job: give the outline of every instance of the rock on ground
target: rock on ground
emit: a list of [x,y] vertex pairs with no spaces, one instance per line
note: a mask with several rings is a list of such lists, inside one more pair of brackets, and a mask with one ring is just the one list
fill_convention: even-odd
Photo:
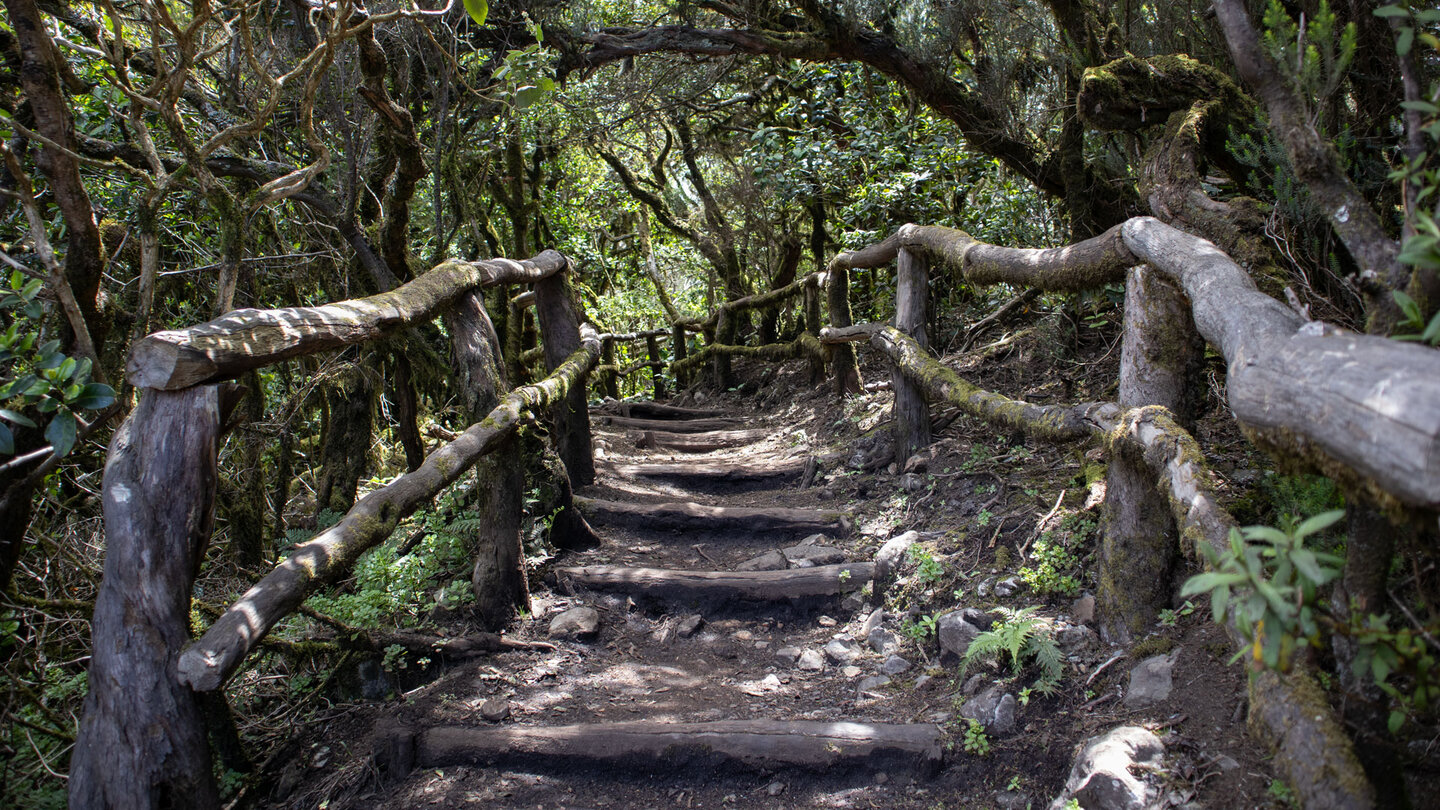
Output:
[[1176,654],[1160,655],[1145,659],[1131,671],[1128,687],[1124,699],[1124,704],[1129,708],[1145,708],[1167,700],[1173,688],[1172,671]]
[[743,572],[781,570],[786,569],[790,567],[789,561],[781,551],[775,550],[737,564],[735,570]]
[[593,638],[598,632],[600,625],[600,617],[598,611],[590,607],[575,607],[554,616],[549,625],[548,633],[551,638],[560,638],[582,640]]
[[1017,702],[1014,696],[1006,692],[1002,684],[995,684],[965,702],[960,711],[961,716],[978,721],[984,726],[987,733],[1003,735],[1013,730],[1016,724]]
[[1088,740],[1081,748],[1062,792],[1050,805],[1050,810],[1062,810],[1067,802],[1074,798],[1085,810],[1143,810],[1157,792],[1135,775],[1136,771],[1159,768],[1165,749],[1159,737],[1142,727],[1122,726]]
[[965,616],[960,610],[942,615],[936,622],[937,632],[939,643],[943,651],[960,657],[964,657],[971,643],[982,632],[979,628],[967,621]]

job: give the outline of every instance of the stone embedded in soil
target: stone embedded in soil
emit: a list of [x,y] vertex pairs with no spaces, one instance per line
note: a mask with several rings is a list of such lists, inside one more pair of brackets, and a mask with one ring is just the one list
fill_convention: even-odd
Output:
[[1123,703],[1129,708],[1146,708],[1167,700],[1173,688],[1172,671],[1175,657],[1173,653],[1169,655],[1160,655],[1145,659],[1131,671],[1128,688]]
[[703,617],[699,614],[690,614],[681,618],[676,626],[676,634],[681,638],[688,638],[694,635],[704,623]]
[[919,492],[923,490],[927,487],[927,483],[923,477],[917,474],[911,473],[904,474],[900,481],[900,486],[904,491],[912,493]]
[[754,571],[760,571],[783,570],[789,567],[789,562],[783,553],[776,549],[761,555],[744,561],[735,566],[735,570],[743,572]]
[[826,658],[832,663],[837,665],[850,663],[860,656],[860,652],[852,647],[851,644],[841,639],[834,639],[825,645],[823,651]]
[[813,649],[806,649],[799,655],[796,666],[803,671],[819,671],[824,669],[825,661],[821,653]]
[[916,691],[923,691],[932,685],[935,681],[935,679],[927,673],[916,678],[913,687]]
[[1072,767],[1063,792],[1050,805],[1051,810],[1060,810],[1073,798],[1081,807],[1108,810],[1140,810],[1148,806],[1157,792],[1136,776],[1136,772],[1154,772],[1162,765],[1164,746],[1159,737],[1144,728],[1132,726],[1123,726],[1092,738],[1083,745]]
[[995,806],[1000,810],[1025,810],[1032,805],[1028,794],[1016,791],[999,791],[995,796]]
[[876,675],[865,678],[861,681],[857,688],[857,694],[862,695],[873,690],[890,683],[892,679],[883,675]]
[[841,671],[843,676],[848,679],[852,679],[860,676],[863,671],[860,667],[852,665],[844,666]]
[[1010,596],[1019,590],[1022,586],[1022,581],[1017,577],[1012,576],[1000,581],[995,584],[994,589],[996,596],[1001,597],[1006,597]]
[[479,713],[484,720],[491,722],[498,722],[504,720],[510,716],[511,712],[510,704],[506,700],[495,698],[486,701],[480,706]]
[[867,643],[874,652],[888,655],[898,650],[898,640],[894,634],[882,627],[877,627],[870,632],[867,638]]
[[1078,624],[1087,625],[1094,622],[1096,603],[1094,595],[1086,594],[1075,600],[1071,609],[1071,618]]
[[800,541],[800,545],[811,545],[823,543],[829,539],[824,533],[815,533],[804,538]]
[[801,567],[838,564],[845,562],[844,552],[837,548],[810,544],[802,544],[781,549],[781,551],[790,566]]
[[905,473],[922,473],[928,471],[931,458],[925,453],[918,453],[909,457],[906,461],[903,468]]
[[994,684],[965,702],[960,711],[961,716],[980,722],[985,728],[986,732],[999,735],[1007,734],[1015,727],[1017,706],[1014,696],[1006,692],[1002,684]]
[[784,663],[791,664],[795,664],[801,656],[802,652],[800,648],[793,646],[784,646],[775,651],[775,655],[777,659]]
[[908,549],[919,540],[919,533],[912,530],[887,540],[876,553],[873,577],[875,596],[877,600],[892,583],[898,574]]
[[766,791],[768,796],[775,797],[779,796],[785,792],[787,785],[782,782],[776,781],[767,786]]
[[901,674],[909,670],[912,665],[907,659],[897,655],[890,655],[880,667],[880,672],[884,674],[893,676]]
[[855,637],[858,640],[866,640],[873,631],[882,625],[886,618],[886,612],[882,609],[876,609],[869,614],[863,622],[859,631]]
[[817,624],[822,627],[833,627],[838,624],[837,620],[829,616],[821,615],[816,620]]
[[565,611],[555,616],[549,624],[548,635],[553,638],[584,640],[593,638],[599,632],[600,618],[598,611],[590,607],[577,607]]
[[1059,647],[1067,656],[1084,656],[1093,652],[1099,647],[1100,641],[1098,636],[1094,630],[1083,625],[1077,625],[1064,628],[1057,633],[1056,640]]
[[939,643],[943,651],[962,657],[966,654],[970,645],[982,632],[979,628],[967,621],[965,614],[959,610],[942,615],[936,622],[937,632]]
[[967,679],[962,688],[962,694],[968,697],[975,694],[980,688],[984,684],[985,676],[981,674],[976,674]]

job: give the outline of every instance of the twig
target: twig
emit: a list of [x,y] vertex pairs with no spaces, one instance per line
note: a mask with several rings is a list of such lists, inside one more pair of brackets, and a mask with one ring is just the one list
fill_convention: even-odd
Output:
[[1033,541],[1042,533],[1044,527],[1053,516],[1058,512],[1067,491],[1062,489],[1053,507],[1036,525],[1036,527],[1030,536],[1019,549],[1020,556],[1022,560],[1028,559],[1027,554],[1028,549]]
[[1391,600],[1404,614],[1414,627],[1422,636],[1435,650],[1440,651],[1440,644],[1430,632],[1418,620],[1414,615],[1396,596],[1393,591],[1387,592]]
[[712,557],[702,549],[704,544],[693,544],[692,547],[700,556],[711,563],[716,565],[720,565],[720,562]]
[[1115,654],[1109,659],[1098,667],[1087,679],[1085,683],[1087,687],[1094,681],[1096,677],[1115,662],[1125,657],[1126,653],[1122,651]]

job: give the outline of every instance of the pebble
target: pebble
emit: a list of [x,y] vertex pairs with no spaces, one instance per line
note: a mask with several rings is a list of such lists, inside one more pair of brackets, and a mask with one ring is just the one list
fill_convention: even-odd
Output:
[[791,664],[795,664],[802,654],[801,648],[793,646],[784,646],[775,651],[775,657],[784,663]]
[[848,679],[853,679],[860,676],[863,671],[860,667],[852,665],[848,665],[842,668],[841,672],[844,677]]
[[831,617],[823,615],[817,618],[817,623],[823,627],[833,627],[837,625],[837,620]]
[[797,667],[803,671],[819,671],[824,669],[825,663],[824,658],[821,653],[813,649],[807,649],[798,656]]
[[1001,597],[1006,597],[1010,596],[1020,589],[1022,582],[1018,577],[1009,577],[995,584],[994,589],[996,596]]
[[480,707],[479,711],[482,718],[487,721],[492,722],[498,722],[508,718],[511,714],[511,708],[509,702],[498,698],[493,698],[484,702]]
[[785,783],[779,781],[775,781],[768,785],[766,789],[767,794],[772,797],[779,796],[784,793],[787,787]]
[[834,664],[848,664],[860,656],[859,651],[855,650],[849,643],[840,639],[835,639],[826,644],[823,650],[826,658]]
[[912,665],[907,659],[897,655],[892,655],[885,660],[880,669],[881,672],[887,675],[899,675],[909,670]]
[[679,637],[684,638],[690,638],[704,623],[704,618],[699,614],[690,614],[681,618],[676,627],[676,632]]
[[736,640],[743,641],[748,641],[754,638],[752,631],[742,629],[735,632],[733,636]]
[[874,652],[882,654],[893,654],[898,648],[898,640],[894,634],[882,627],[877,627],[867,636],[867,643]]
[[966,620],[966,616],[959,610],[942,615],[936,622],[937,633],[940,646],[943,651],[962,657],[966,654],[970,645],[981,633],[980,629]]
[[1094,595],[1086,594],[1075,600],[1072,605],[1071,612],[1072,619],[1078,624],[1086,625],[1094,622],[1096,605],[1096,601]]
[[858,685],[857,692],[862,695],[867,692],[890,683],[891,679],[883,675],[878,675],[865,678]]

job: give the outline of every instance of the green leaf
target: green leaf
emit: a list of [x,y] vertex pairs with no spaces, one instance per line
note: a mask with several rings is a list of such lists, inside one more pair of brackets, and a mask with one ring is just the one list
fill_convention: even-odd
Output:
[[1245,578],[1241,575],[1216,572],[1209,572],[1192,577],[1185,582],[1181,592],[1181,596],[1188,596],[1210,591],[1218,587],[1241,583]]
[[1403,726],[1406,718],[1404,712],[1397,710],[1390,712],[1387,724],[1390,734],[1394,735],[1398,733]]
[[115,392],[110,386],[102,383],[88,383],[83,387],[78,395],[68,403],[73,408],[79,410],[97,410],[107,407],[115,401]]
[[58,382],[63,382],[70,379],[76,370],[77,362],[74,358],[66,357],[59,365],[56,370],[55,379]]
[[75,416],[70,411],[60,411],[51,421],[45,432],[45,438],[53,446],[56,457],[64,457],[73,449],[76,439],[76,431],[77,425]]
[[1330,527],[1345,516],[1344,510],[1332,510],[1314,516],[1301,523],[1295,530],[1295,538],[1301,539]]
[[466,11],[477,26],[483,26],[488,16],[489,9],[487,0],[463,0]]
[[552,93],[555,91],[556,87],[554,80],[548,77],[544,77],[539,80],[539,86],[544,93]]
[[1430,102],[1421,100],[1403,101],[1400,106],[1405,109],[1417,111],[1428,114],[1435,114],[1440,113],[1440,106]]
[[22,414],[12,410],[6,409],[0,409],[0,418],[28,427],[33,428],[37,427],[35,422]]
[[1396,45],[1396,53],[1401,57],[1407,56],[1410,52],[1413,46],[1415,35],[1415,30],[1411,27],[1405,27],[1400,29]]
[[1410,13],[1408,9],[1400,5],[1393,4],[1380,7],[1373,12],[1374,16],[1385,18],[1400,17],[1409,17]]
[[542,89],[533,85],[527,85],[516,89],[514,96],[514,104],[517,109],[524,109],[530,106],[542,97],[544,93]]
[[0,421],[0,454],[9,455],[13,454],[15,451],[13,435],[9,427]]
[[1331,579],[1335,573],[1321,568],[1316,559],[1314,552],[1304,549],[1299,549],[1292,553],[1291,560],[1297,570],[1313,583],[1317,585],[1323,584]]

